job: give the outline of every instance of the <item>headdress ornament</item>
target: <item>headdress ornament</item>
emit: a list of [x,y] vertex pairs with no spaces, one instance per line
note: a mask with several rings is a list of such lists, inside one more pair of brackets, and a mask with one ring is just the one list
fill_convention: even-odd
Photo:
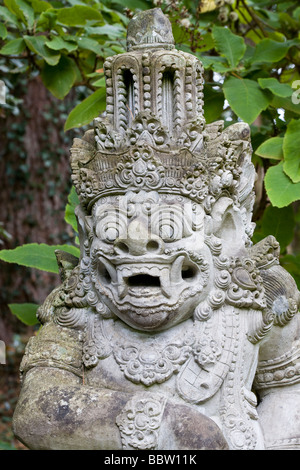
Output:
[[107,195],[124,194],[129,190],[136,191],[142,189],[147,191],[156,190],[161,193],[180,194],[203,204],[207,211],[220,195],[226,193],[238,204],[243,204],[253,190],[254,178],[254,168],[249,160],[250,130],[247,124],[239,123],[224,130],[222,121],[205,125],[203,105],[203,67],[197,57],[175,49],[170,22],[158,7],[139,14],[129,22],[127,39],[128,52],[110,57],[104,63],[106,82],[106,111],[104,115],[94,120],[93,129],[87,131],[83,139],[75,139],[71,152],[72,178],[82,205],[89,209],[97,199]]

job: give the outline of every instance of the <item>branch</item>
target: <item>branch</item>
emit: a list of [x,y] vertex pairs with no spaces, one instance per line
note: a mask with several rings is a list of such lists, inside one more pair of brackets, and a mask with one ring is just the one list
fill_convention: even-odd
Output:
[[236,7],[246,23],[248,25],[249,29],[247,32],[247,33],[252,29],[254,33],[258,36],[259,39],[262,39],[261,35],[259,35],[255,28],[255,23],[256,25],[255,21],[253,25],[250,25],[252,24],[248,22],[248,20],[244,14],[238,7],[238,2]]
[[245,1],[246,0],[241,0],[244,7],[247,11],[260,30],[262,33],[264,37],[268,37],[268,36],[265,32],[261,24],[260,20],[253,12],[248,6]]

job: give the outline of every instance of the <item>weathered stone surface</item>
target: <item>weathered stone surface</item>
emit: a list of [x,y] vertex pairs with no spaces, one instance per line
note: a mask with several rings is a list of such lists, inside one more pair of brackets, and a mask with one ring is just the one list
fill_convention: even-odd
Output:
[[203,113],[203,70],[198,58],[174,49],[170,25],[158,8],[134,18],[128,29],[128,52],[107,59],[105,66],[107,93],[106,115],[95,120],[93,128],[80,139],[75,139],[71,152],[72,178],[81,203],[77,209],[81,255],[79,260],[57,252],[62,284],[50,294],[38,311],[38,318],[43,325],[38,335],[30,340],[21,366],[23,386],[14,417],[14,429],[17,436],[31,449],[208,449],[255,450],[269,448],[299,448],[299,412],[300,353],[299,292],[293,279],[279,264],[279,244],[271,235],[256,245],[251,243],[255,172],[251,160],[250,128],[240,122],[225,129],[223,121],[206,125]]

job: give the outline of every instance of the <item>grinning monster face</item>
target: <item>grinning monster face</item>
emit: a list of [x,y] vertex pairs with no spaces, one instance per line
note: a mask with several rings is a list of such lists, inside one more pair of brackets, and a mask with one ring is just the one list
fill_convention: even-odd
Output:
[[110,196],[99,200],[94,206],[92,215],[93,233],[90,246],[92,283],[106,304],[117,316],[130,326],[145,331],[163,330],[191,316],[195,308],[206,296],[206,290],[210,277],[211,256],[208,248],[204,243],[204,212],[201,206],[182,196],[162,195],[154,191],[150,192],[141,191],[137,193],[130,192],[123,196]]

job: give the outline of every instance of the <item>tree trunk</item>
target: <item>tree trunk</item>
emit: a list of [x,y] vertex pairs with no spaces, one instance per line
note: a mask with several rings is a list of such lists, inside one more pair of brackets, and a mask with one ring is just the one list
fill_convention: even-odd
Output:
[[[11,236],[10,240],[1,237],[2,241],[1,249],[14,248],[26,243],[37,243],[60,244],[70,241],[73,235],[64,220],[64,210],[71,185],[69,162],[69,151],[72,135],[64,134],[63,129],[64,121],[68,112],[66,108],[71,104],[66,100],[62,102],[56,99],[46,90],[39,77],[28,80],[19,115],[13,116],[3,109],[0,117],[1,155],[0,165],[1,177],[0,195],[2,206],[0,221],[3,227]],[[1,305],[0,318],[0,339],[8,341],[13,332],[21,328],[20,322],[14,318],[7,307],[7,303],[21,303],[26,302],[41,303],[59,281],[57,275],[19,266],[15,264],[1,263],[0,279],[1,287],[0,301]]]

